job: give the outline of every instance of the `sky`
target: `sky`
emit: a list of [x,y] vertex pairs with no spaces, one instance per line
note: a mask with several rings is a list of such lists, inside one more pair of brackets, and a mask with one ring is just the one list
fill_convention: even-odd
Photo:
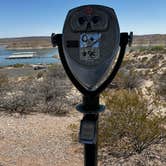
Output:
[[166,34],[166,0],[0,0],[0,38],[11,37],[36,36],[50,36],[52,32],[57,33],[61,33],[63,27],[64,21],[68,11],[73,8],[83,5],[92,4],[96,4],[103,5],[114,8],[118,18],[121,32],[128,32],[133,31],[135,35],[152,34]]

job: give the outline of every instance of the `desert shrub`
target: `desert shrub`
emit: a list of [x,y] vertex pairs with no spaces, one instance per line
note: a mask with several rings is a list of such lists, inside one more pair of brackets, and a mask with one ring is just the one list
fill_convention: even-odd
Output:
[[4,102],[0,104],[0,106],[1,110],[6,111],[9,113],[17,113],[15,112],[22,114],[26,113],[27,112],[28,114],[28,110],[32,107],[30,107],[30,100],[25,96],[22,94],[14,94],[14,93],[12,94],[11,92],[10,96],[5,97],[4,101],[3,99],[2,101]]
[[140,79],[138,74],[137,74],[135,70],[131,69],[129,70],[120,70],[116,76],[114,81],[113,82],[114,85],[115,83],[118,88],[131,89],[137,88],[139,84]]
[[158,52],[162,53],[166,53],[166,50],[164,46],[160,45],[155,45],[157,46],[142,47],[139,48],[139,52],[148,53],[154,53]]
[[46,72],[44,69],[43,71],[39,71],[36,76],[37,79],[44,77]]
[[143,63],[148,60],[148,57],[144,57],[141,59],[141,63]]
[[44,113],[47,113],[53,115],[66,115],[68,113],[69,109],[69,107],[67,110],[67,103],[62,103],[66,100],[63,98],[56,98],[56,100],[53,100],[42,103],[40,105],[41,110],[40,111]]
[[[2,96],[7,92],[9,84],[9,80],[6,74],[2,73],[0,73],[0,100],[1,100]],[[0,101],[1,102],[3,101]]]
[[55,64],[48,67],[47,77],[50,77],[58,79],[64,79],[62,80],[67,79],[66,73],[65,72],[62,66],[63,65],[57,64]]
[[163,55],[154,55],[153,57],[149,59],[145,65],[146,68],[154,68],[158,67],[160,59],[164,58],[163,57]]
[[156,46],[154,46],[150,48],[150,51],[158,52],[162,52],[166,51],[164,46],[160,45]]
[[8,85],[8,78],[6,74],[2,73],[0,73],[0,88],[3,88],[7,83]]
[[135,152],[140,153],[145,149],[149,147],[150,145],[158,143],[166,138],[166,131],[163,127],[166,121],[166,117],[161,117],[163,116],[153,114],[153,110],[148,108],[150,108],[147,100],[143,99],[141,94],[135,91],[121,90],[112,92],[103,92],[102,97],[105,102],[108,109],[102,116],[101,118],[99,132],[100,132],[99,137],[99,143],[104,152],[106,150],[108,155],[123,156],[129,156]]
[[121,68],[125,68],[129,70],[134,67],[134,65],[136,62],[136,60],[127,58],[126,57],[123,61]]
[[48,71],[45,75],[42,82],[39,83],[38,87],[39,91],[39,95],[38,95],[40,99],[39,98],[40,103],[39,104],[41,108],[42,111],[45,112],[53,114],[64,114],[68,112],[69,111],[69,107],[67,110],[68,101],[66,97],[66,94],[70,91],[71,87],[71,85],[67,79],[66,75],[61,65],[56,65],[49,67]]
[[8,85],[8,86],[3,94],[3,95],[0,96],[0,109],[9,113],[18,113],[23,114],[31,112],[35,103],[35,96],[36,94],[33,89],[33,85],[32,82],[30,82],[26,81],[28,82],[23,82],[20,84],[13,83],[13,84]]
[[157,95],[158,93],[165,101],[166,97],[166,71],[163,72],[163,73],[157,76],[157,79],[156,77],[154,81],[155,83]]
[[[69,110],[69,104],[70,106],[69,100],[66,96],[69,91],[71,90],[71,85],[69,81],[68,81],[65,73],[61,65],[52,65],[47,71],[41,72],[40,72],[36,75],[32,75],[23,80],[14,82],[10,82],[10,84],[8,84],[8,80],[6,76],[7,75],[1,74],[0,81],[0,109],[1,111],[5,111],[9,113],[14,113],[16,112],[22,114],[29,113],[33,111],[34,111],[59,115],[66,114]],[[42,76],[42,79],[35,79],[37,78],[41,78]]]
[[148,48],[150,47],[142,47],[144,46],[138,48],[139,52],[143,52],[148,51]]
[[24,66],[24,64],[16,63],[18,64],[10,65],[15,68],[19,68]]
[[135,49],[134,48],[130,48],[129,51],[129,53],[131,53],[135,51]]
[[71,135],[72,142],[76,144],[78,143],[78,136],[79,128],[79,124],[73,123],[68,126],[69,130],[71,130],[72,131],[70,135]]
[[164,59],[164,55],[162,54],[155,53],[157,54],[153,53],[152,54],[153,56],[148,57],[149,52],[145,53],[144,52],[144,56],[146,56],[140,59],[135,63],[135,67],[140,68],[148,69],[149,68],[155,68],[159,67],[160,62]]
[[[23,79],[20,81],[15,81],[15,82],[8,80],[8,79],[6,75],[2,73],[2,75],[0,72],[0,110],[3,111],[10,113],[14,113],[17,112],[21,114],[28,113],[34,111],[48,113],[56,115],[62,115],[66,114],[69,110],[72,103],[69,97],[67,97],[68,93],[71,89],[71,84],[67,78],[65,73],[61,65],[51,65],[48,69],[47,71],[40,72],[36,75],[32,75]],[[37,78],[42,78],[43,79],[39,79]]]

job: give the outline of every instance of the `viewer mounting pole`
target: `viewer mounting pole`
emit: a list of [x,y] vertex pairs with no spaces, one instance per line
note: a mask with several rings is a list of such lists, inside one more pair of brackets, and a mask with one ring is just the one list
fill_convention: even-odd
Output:
[[[99,113],[105,110],[105,106],[99,104],[99,96],[100,94],[114,78],[118,71],[122,62],[127,44],[131,45],[133,36],[133,32],[128,35],[128,33],[120,33],[119,25],[117,17],[115,12],[112,8],[104,6],[98,5],[85,5],[73,9],[69,11],[64,24],[63,30],[63,34],[52,34],[51,39],[53,46],[58,46],[59,53],[62,64],[68,76],[77,89],[83,94],[83,102],[75,107],[79,112],[83,113],[83,118],[80,123],[79,140],[80,143],[84,144],[84,166],[97,166],[98,142],[98,127]],[[115,64],[113,63],[116,56],[118,56]],[[118,49],[119,51],[119,57],[118,54]]]
[[[84,114],[83,121],[90,121],[95,124],[95,132],[94,141],[90,142],[92,143],[85,142],[84,147],[84,166],[97,166],[97,162],[98,148],[98,124],[99,114],[97,110],[96,113],[88,114],[88,110],[95,110],[99,109],[99,96],[95,97],[88,97],[84,96],[83,98],[83,102],[84,108],[86,113]],[[80,137],[80,141],[81,143],[81,139]]]

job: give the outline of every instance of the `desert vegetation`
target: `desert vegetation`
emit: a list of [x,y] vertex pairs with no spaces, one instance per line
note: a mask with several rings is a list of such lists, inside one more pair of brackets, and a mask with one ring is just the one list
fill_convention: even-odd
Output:
[[[106,111],[101,114],[99,126],[99,155],[102,165],[120,165],[118,164],[127,165],[164,165],[166,161],[165,157],[166,153],[165,149],[166,145],[166,117],[165,96],[166,92],[165,91],[166,84],[165,77],[165,69],[164,65],[166,61],[165,56],[165,48],[162,46],[156,46],[154,47],[142,47],[132,50],[127,53],[120,70],[111,84],[101,95],[101,101],[106,104]],[[78,124],[73,124],[69,126],[73,132],[71,135],[74,143],[77,139]]]
[[149,103],[146,99],[142,98],[142,93],[134,90],[120,89],[116,91],[108,91],[103,93],[103,97],[108,109],[101,117],[100,126],[100,134],[99,139],[100,139],[99,143],[101,147],[101,153],[108,162],[109,165],[109,159],[111,156],[116,157],[128,157],[136,153],[141,154],[144,150],[148,148],[152,145],[162,143],[166,138],[166,129],[163,127],[166,123],[166,116],[161,116],[161,114],[155,114],[153,107],[150,106],[155,103]]
[[69,109],[65,107],[68,105],[68,101],[65,95],[69,92],[71,85],[67,78],[61,65],[51,65],[48,69],[48,71],[44,71],[44,70],[39,72],[35,75],[29,76],[19,81],[15,81],[11,80],[5,75],[1,72],[0,87],[0,107],[1,111],[4,111],[11,114],[13,113],[28,114],[32,112],[39,112],[55,114],[66,114]]
[[[100,115],[99,132],[99,159],[103,166],[114,165],[166,165],[166,123],[165,86],[166,88],[165,74],[166,70],[165,65],[166,60],[165,57],[165,47],[161,46],[150,47],[139,47],[128,51],[121,67],[113,82],[109,86],[101,95],[101,102],[106,104],[106,111]],[[45,70],[36,71],[32,74],[17,78],[13,78],[1,72],[0,75],[0,112],[10,115],[18,114],[22,115],[38,113],[43,113],[56,116],[60,118],[65,117],[69,114],[73,116],[73,112],[69,112],[73,106],[79,102],[80,98],[80,94],[73,90],[73,87],[60,64],[50,65]],[[74,144],[78,147],[77,136],[78,138],[79,123],[72,122],[68,127]],[[16,65],[15,68],[20,68],[24,66]]]
[[[155,148],[149,149],[154,146],[159,147],[165,147],[166,135],[166,115],[165,104],[164,106],[161,104],[165,103],[165,90],[164,90],[166,86],[165,82],[165,68],[163,64],[165,63],[165,54],[166,52],[164,46],[155,46],[153,47],[148,47],[140,48],[136,50],[131,50],[126,56],[123,64],[118,74],[113,82],[115,88],[108,88],[102,95],[102,99],[107,107],[107,111],[101,116],[100,125],[100,131],[99,142],[101,149],[100,154],[104,165],[111,165],[117,163],[117,158],[121,159],[123,164],[128,163],[135,158],[132,164],[135,165],[139,165],[139,159],[143,164],[148,165],[150,161],[148,157],[144,160],[145,154],[149,151],[153,151],[155,154]],[[164,157],[161,151],[157,154],[162,158]]]

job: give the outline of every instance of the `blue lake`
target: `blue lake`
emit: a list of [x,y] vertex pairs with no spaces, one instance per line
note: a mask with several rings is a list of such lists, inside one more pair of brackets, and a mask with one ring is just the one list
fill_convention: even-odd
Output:
[[[52,56],[57,55],[58,55],[58,49],[56,48],[40,49],[30,49],[22,50],[24,49],[18,50],[9,50],[4,48],[6,47],[0,47],[0,66],[8,66],[16,64],[47,64],[56,63],[60,61]],[[26,59],[5,59],[14,53],[18,53],[16,52],[35,52],[37,53],[37,57]]]

